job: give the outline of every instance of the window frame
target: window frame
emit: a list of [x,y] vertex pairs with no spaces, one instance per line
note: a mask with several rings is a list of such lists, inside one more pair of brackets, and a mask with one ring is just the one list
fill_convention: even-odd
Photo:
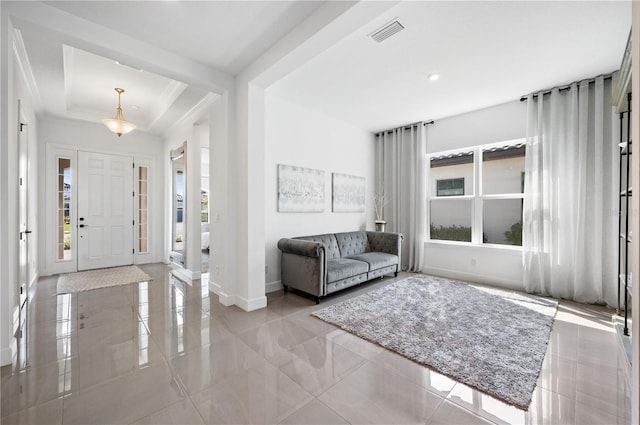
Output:
[[[524,192],[516,193],[484,194],[483,185],[483,150],[510,145],[526,144],[526,138],[516,139],[449,150],[435,152],[427,154],[427,200],[427,213],[426,242],[440,244],[459,244],[465,246],[480,246],[516,250],[522,250],[522,246],[490,243],[483,242],[484,220],[484,203],[488,200],[510,200],[517,199],[524,200]],[[438,196],[436,182],[436,194],[432,193],[431,174],[431,158],[439,156],[461,154],[459,153],[473,152],[473,178],[471,194]],[[448,200],[471,200],[471,242],[431,239],[431,201]]]
[[[436,195],[439,199],[441,197],[460,196],[464,196],[465,194],[465,179],[466,178],[463,177],[459,178],[453,178],[436,180]],[[440,195],[440,183],[449,182],[454,182],[457,181],[462,181],[462,193],[460,194],[446,194]],[[446,190],[456,190],[454,189],[442,189],[443,191]]]

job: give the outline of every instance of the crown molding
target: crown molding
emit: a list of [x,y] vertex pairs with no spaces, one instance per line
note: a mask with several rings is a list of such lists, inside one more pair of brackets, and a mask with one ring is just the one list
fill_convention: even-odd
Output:
[[182,126],[186,124],[191,124],[197,119],[201,117],[203,113],[219,96],[217,94],[209,92],[195,105],[189,110],[181,117],[174,122],[163,134],[171,134],[175,131]]
[[178,81],[172,80],[161,94],[155,107],[149,115],[149,119],[147,127],[149,131],[159,122],[168,110],[175,102],[180,95],[187,89],[188,85]]
[[42,117],[44,114],[44,109],[42,100],[28,56],[22,35],[19,29],[14,29],[13,46],[14,55],[29,94],[33,109],[37,117]]

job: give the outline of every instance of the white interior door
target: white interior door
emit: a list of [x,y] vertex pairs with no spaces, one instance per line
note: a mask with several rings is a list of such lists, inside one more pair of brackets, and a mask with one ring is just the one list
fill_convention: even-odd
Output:
[[78,266],[78,270],[84,270],[133,264],[134,255],[133,250],[134,227],[133,208],[133,157],[79,151],[78,156]]
[[17,291],[18,297],[18,303],[20,310],[20,326],[24,317],[24,309],[26,302],[29,279],[29,236],[31,232],[28,221],[28,195],[29,191],[28,180],[28,127],[20,111],[19,134],[19,202],[18,210],[19,218],[19,250],[18,286]]

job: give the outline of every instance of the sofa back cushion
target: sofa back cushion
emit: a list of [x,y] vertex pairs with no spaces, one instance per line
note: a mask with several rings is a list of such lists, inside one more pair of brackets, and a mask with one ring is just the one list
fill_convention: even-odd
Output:
[[357,231],[355,232],[351,232],[337,233],[335,234],[340,251],[341,256],[344,257],[365,253],[370,251],[369,241],[365,231]]
[[325,245],[326,249],[325,253],[327,260],[341,257],[336,238],[335,234],[325,234],[319,235],[297,237],[293,239],[298,239],[321,243]]

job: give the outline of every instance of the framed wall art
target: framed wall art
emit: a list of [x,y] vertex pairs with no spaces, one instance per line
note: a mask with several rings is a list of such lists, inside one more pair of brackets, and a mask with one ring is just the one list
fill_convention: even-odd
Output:
[[324,212],[325,208],[325,172],[321,170],[278,164],[278,212]]
[[355,176],[336,173],[332,173],[332,212],[365,212],[365,204],[366,182],[364,177]]

